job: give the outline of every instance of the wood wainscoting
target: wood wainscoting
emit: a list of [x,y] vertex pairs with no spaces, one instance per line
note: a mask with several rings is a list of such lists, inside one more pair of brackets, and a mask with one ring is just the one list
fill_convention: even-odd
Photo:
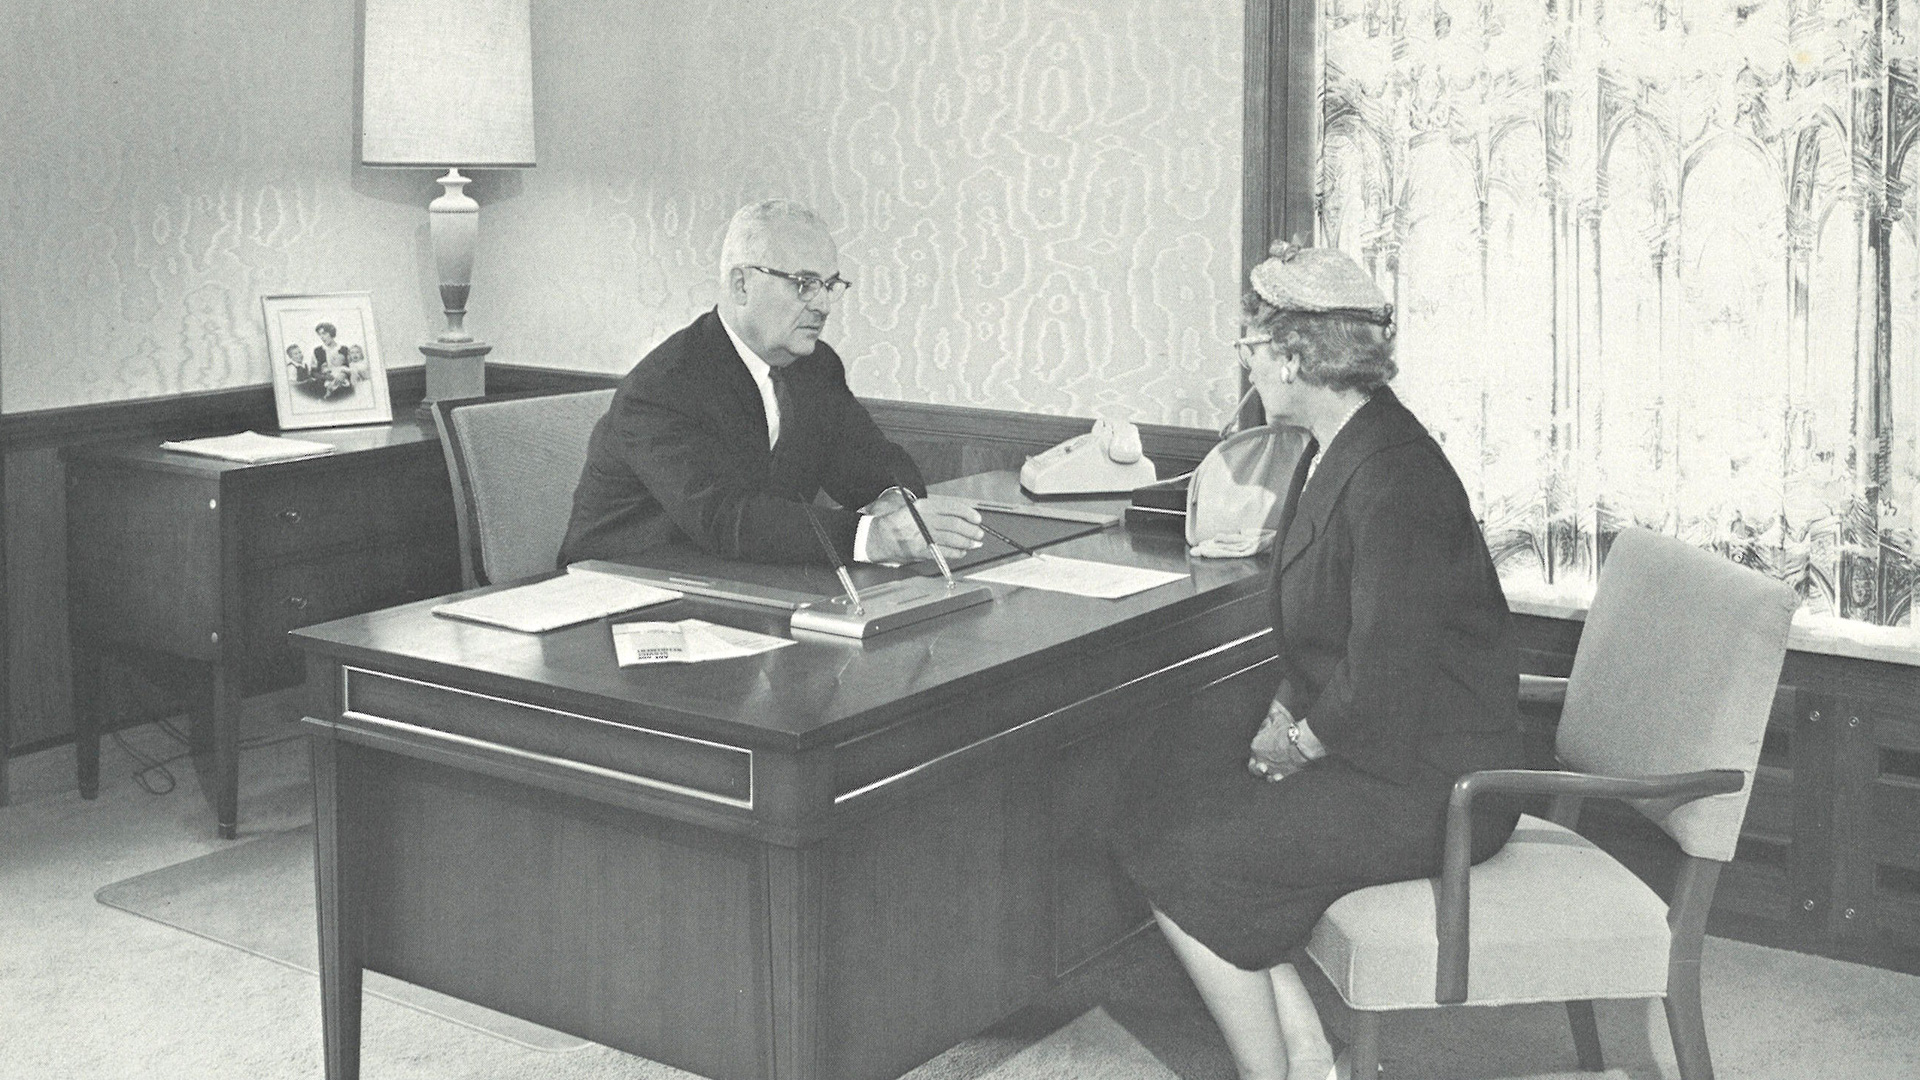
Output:
[[[871,399],[863,399],[871,414],[887,436],[910,452],[930,483],[988,471],[1018,469],[1026,457],[1090,430],[1091,419],[1017,413],[988,409]],[[1143,449],[1163,479],[1191,471],[1219,439],[1215,431],[1143,423],[1140,428]]]
[[[4,527],[4,593],[0,593],[5,631],[5,665],[0,671],[0,750],[13,755],[55,745],[73,737],[68,640],[63,445],[150,434],[169,438],[247,430],[273,431],[277,426],[271,388],[260,386],[1,415],[0,527]],[[1025,457],[1090,429],[1089,419],[875,399],[865,401],[879,426],[913,455],[930,483],[988,470],[1018,468]],[[488,384],[491,393],[560,392],[613,386],[618,375],[489,363]],[[142,722],[179,711],[172,694],[122,673],[109,677],[102,702],[108,728]],[[1214,431],[1141,424],[1143,448],[1165,478],[1191,470],[1218,439]],[[419,367],[390,371],[390,396],[397,416],[413,409],[423,396],[423,374]],[[5,804],[5,769],[0,766],[0,806]]]

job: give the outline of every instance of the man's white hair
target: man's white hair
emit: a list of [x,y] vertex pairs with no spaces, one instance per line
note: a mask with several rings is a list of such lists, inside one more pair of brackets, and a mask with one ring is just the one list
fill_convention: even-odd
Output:
[[726,283],[733,268],[748,264],[765,264],[769,258],[770,239],[774,225],[782,222],[826,228],[815,213],[803,204],[787,199],[768,199],[742,207],[733,215],[724,238],[719,266],[722,283]]

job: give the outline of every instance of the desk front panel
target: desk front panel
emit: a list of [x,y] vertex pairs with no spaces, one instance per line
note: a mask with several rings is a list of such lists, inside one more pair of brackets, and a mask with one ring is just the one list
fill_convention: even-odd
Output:
[[362,846],[352,854],[365,876],[366,968],[719,1080],[768,1077],[771,1036],[766,863],[763,849],[751,840],[397,754],[358,754]]
[[[1119,681],[1062,708],[1016,704],[1023,686],[976,702],[989,714],[1025,717],[1003,733],[925,762],[909,776],[845,800],[816,828],[740,830],[705,800],[689,813],[663,792],[626,800],[544,771],[541,762],[462,761],[457,745],[353,727],[356,711],[326,729],[353,779],[345,833],[361,838],[350,858],[365,880],[366,967],[719,1080],[784,1077],[878,1080],[896,1075],[1023,1006],[1043,989],[1146,923],[1148,909],[1106,857],[1102,829],[1117,800],[1120,774],[1146,726],[1188,718],[1195,707],[1258,710],[1273,685],[1265,637]],[[502,713],[497,720],[580,730],[532,711]],[[776,777],[795,756],[761,747],[754,760]],[[370,685],[389,676],[347,672],[344,686]]]

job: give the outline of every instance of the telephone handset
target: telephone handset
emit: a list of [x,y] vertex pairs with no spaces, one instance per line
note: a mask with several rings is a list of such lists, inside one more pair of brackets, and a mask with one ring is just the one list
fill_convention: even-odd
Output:
[[1124,422],[1116,423],[1097,419],[1092,430],[1027,459],[1019,475],[1022,488],[1032,495],[1060,495],[1123,494],[1158,480],[1154,464],[1144,457],[1137,426]]

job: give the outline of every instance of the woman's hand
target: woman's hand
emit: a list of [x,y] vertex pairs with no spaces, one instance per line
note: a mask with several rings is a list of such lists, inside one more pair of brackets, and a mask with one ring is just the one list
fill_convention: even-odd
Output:
[[1306,721],[1295,720],[1285,705],[1276,698],[1270,705],[1266,718],[1251,743],[1248,767],[1253,774],[1277,782],[1326,754],[1326,749],[1312,733]]

